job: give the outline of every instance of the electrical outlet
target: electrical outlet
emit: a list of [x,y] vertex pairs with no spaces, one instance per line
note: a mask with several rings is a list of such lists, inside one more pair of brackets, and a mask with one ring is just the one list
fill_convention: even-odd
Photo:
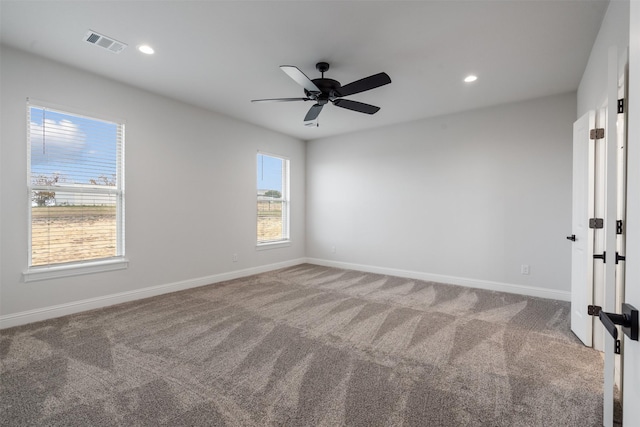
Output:
[[336,253],[336,246],[332,246],[331,248],[331,252],[334,253]]
[[236,253],[235,252],[232,256],[232,260],[233,262],[237,262],[238,260],[238,254]]
[[530,273],[530,266],[525,264],[521,265],[521,274],[524,275],[529,275]]

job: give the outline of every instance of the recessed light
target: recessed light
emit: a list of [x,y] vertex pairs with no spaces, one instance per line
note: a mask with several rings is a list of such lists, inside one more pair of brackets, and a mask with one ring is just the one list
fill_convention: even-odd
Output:
[[144,44],[138,46],[138,50],[143,53],[149,55],[154,54],[155,51],[154,50],[151,46]]
[[473,75],[467,75],[469,76],[465,77],[464,82],[469,83],[473,82],[477,80],[477,76]]

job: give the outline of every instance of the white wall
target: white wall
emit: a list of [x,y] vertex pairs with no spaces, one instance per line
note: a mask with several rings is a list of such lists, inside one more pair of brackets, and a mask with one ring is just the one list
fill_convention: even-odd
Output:
[[[628,217],[626,256],[629,261],[626,264],[626,282],[625,301],[640,310],[640,260],[640,2],[635,1],[630,5],[629,69],[628,150],[628,168],[627,219]],[[631,340],[624,336],[624,365],[623,426],[636,426],[640,418],[640,357],[640,342]]]
[[[53,316],[149,294],[131,295],[144,288],[170,284],[185,286],[205,283],[227,273],[240,270],[250,272],[303,258],[305,249],[305,142],[127,86],[69,67],[8,48],[1,47],[1,227],[0,320],[7,320],[3,326],[22,322],[13,315],[36,312],[23,320],[34,321],[41,310],[62,305],[66,310],[53,310]],[[27,267],[27,225],[26,213],[29,202],[26,190],[26,101],[28,97],[103,116],[126,119],[126,256],[131,261],[127,270],[27,283],[22,282],[22,273]],[[258,149],[290,157],[291,161],[292,219],[292,245],[286,248],[256,251],[255,199],[256,183],[256,153]],[[128,293],[120,298],[100,299],[108,295]],[[232,262],[232,253],[240,255],[237,263]],[[79,301],[85,302],[76,308],[72,305]]]
[[[336,265],[354,264],[361,268],[382,267],[412,277],[432,278],[456,283],[536,294],[567,299],[570,288],[570,245],[564,237],[571,231],[571,203],[572,125],[575,115],[575,94],[571,93],[513,104],[483,109],[309,142],[307,149],[307,256]],[[521,275],[521,264],[530,264],[530,275]]]
[[596,110],[605,106],[607,95],[608,51],[611,46],[617,47],[620,56],[624,53],[629,43],[629,0],[611,0],[602,22],[600,30],[592,48],[589,60],[581,79],[577,93],[577,117],[580,117],[590,110]]

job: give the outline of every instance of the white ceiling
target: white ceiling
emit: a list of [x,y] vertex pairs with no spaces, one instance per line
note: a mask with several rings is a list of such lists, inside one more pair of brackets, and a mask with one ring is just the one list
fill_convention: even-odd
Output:
[[[415,1],[0,1],[0,35],[2,43],[135,86],[306,140],[460,111],[576,90],[607,6],[607,0]],[[390,75],[393,83],[349,98],[382,107],[376,115],[366,115],[328,105],[319,117],[319,128],[303,127],[303,118],[312,103],[250,103],[251,98],[304,97],[302,89],[279,69],[279,65],[296,65],[312,79],[320,76],[314,67],[317,61],[328,61],[332,67],[324,76],[346,83],[383,71]],[[89,28],[130,45],[117,55],[82,41]],[[151,43],[157,54],[148,57],[135,50],[140,43]],[[480,78],[474,84],[463,84],[463,78],[472,72]]]

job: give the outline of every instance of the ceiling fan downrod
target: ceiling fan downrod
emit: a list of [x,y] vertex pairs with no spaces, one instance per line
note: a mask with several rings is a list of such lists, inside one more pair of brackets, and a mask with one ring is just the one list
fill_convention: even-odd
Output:
[[329,63],[325,62],[319,62],[316,64],[316,68],[320,73],[321,71],[321,78],[324,79],[324,73],[329,70],[330,66]]

